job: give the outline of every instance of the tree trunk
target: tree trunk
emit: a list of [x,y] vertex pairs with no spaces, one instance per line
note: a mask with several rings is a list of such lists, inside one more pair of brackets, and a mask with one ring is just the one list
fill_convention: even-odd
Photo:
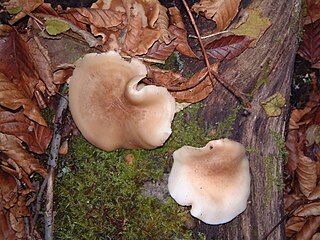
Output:
[[[279,149],[284,141],[289,105],[291,82],[296,51],[298,43],[298,33],[300,25],[301,2],[297,0],[276,1],[272,0],[256,0],[241,8],[240,13],[250,7],[260,9],[264,15],[270,18],[272,25],[260,40],[255,48],[249,49],[232,61],[225,62],[220,66],[219,73],[223,79],[244,93],[253,93],[251,101],[252,107],[248,111],[242,108],[237,113],[232,132],[230,136],[226,136],[242,143],[247,147],[251,173],[251,194],[246,211],[231,222],[218,226],[200,224],[196,230],[204,233],[208,239],[265,239],[269,233],[268,239],[285,240],[284,225],[281,221],[284,215],[283,204],[283,190],[277,180],[281,177],[284,160],[279,152],[284,149]],[[216,84],[214,91],[205,101],[206,106],[203,110],[205,126],[209,129],[213,129],[226,120],[239,104],[236,98],[220,84]],[[286,100],[286,105],[282,108],[280,117],[268,117],[260,104],[278,91]],[[263,86],[258,87],[259,80],[268,80]],[[276,140],[277,136],[281,136],[281,141]]]

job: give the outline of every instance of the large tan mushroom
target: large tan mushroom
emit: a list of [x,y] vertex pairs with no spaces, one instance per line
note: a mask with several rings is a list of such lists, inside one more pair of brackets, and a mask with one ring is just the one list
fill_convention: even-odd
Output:
[[142,148],[147,149],[152,149],[162,145],[171,133],[171,123],[173,119],[175,111],[175,100],[169,93],[166,88],[149,85],[145,86],[139,83],[141,79],[145,77],[147,72],[145,65],[138,60],[134,59],[129,62],[125,61],[118,53],[112,51],[100,54],[91,53],[86,55],[81,59],[76,62],[76,67],[69,82],[69,105],[72,116],[77,126],[85,138],[90,142],[100,148],[109,151],[119,148],[134,149]]
[[204,148],[197,148],[185,146],[175,151],[173,155],[174,161],[172,169],[169,176],[168,185],[170,195],[175,199],[178,204],[186,206],[192,205],[190,214],[208,224],[221,224],[230,221],[246,209],[248,199],[250,192],[250,178],[248,158],[245,155],[245,149],[240,143],[227,139],[210,141]]

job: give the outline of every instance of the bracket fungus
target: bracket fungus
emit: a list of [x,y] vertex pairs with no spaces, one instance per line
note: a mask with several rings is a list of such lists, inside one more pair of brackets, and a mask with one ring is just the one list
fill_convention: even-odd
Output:
[[125,61],[118,53],[112,51],[100,54],[91,53],[86,55],[81,59],[76,62],[76,66],[73,73],[69,81],[69,105],[72,116],[77,126],[85,138],[90,142],[98,147],[107,151],[111,151],[118,148],[135,149],[141,148],[152,149],[162,145],[171,134],[171,123],[173,119],[175,111],[175,101],[166,88],[149,85],[146,86],[139,83],[146,75],[147,71],[145,66],[141,61],[134,59],[129,62]]
[[192,205],[190,214],[208,224],[222,224],[230,221],[245,210],[250,192],[250,180],[249,163],[245,154],[245,150],[242,144],[228,139],[212,140],[204,148],[197,148],[185,146],[177,150],[173,153],[174,163],[169,176],[168,185],[170,195],[175,199],[178,204],[186,206]]

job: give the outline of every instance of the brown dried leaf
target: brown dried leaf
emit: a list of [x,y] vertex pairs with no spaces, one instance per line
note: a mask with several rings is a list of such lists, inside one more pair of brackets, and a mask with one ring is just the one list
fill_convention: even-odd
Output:
[[319,228],[320,224],[320,216],[316,216],[318,217],[312,217],[308,218],[307,222],[306,222],[301,230],[297,234],[295,239],[300,240],[307,240],[311,239],[314,234],[316,233],[318,228]]
[[0,188],[0,194],[2,199],[1,203],[5,208],[9,208],[13,206],[16,203],[17,199],[17,192],[18,190],[17,183],[14,177],[4,171],[0,168],[0,183],[1,181]]
[[[3,205],[3,201],[1,191],[0,194],[0,239],[11,240],[15,240],[17,239],[15,233],[15,231],[11,228],[9,218],[9,214],[8,210],[4,209]],[[0,174],[1,184],[5,185],[5,182],[2,182],[2,178],[1,176],[3,172],[0,168]]]
[[123,12],[115,11],[107,9],[101,9],[79,8],[71,8],[66,11],[66,12],[67,13],[60,16],[66,17],[68,14],[73,16],[76,20],[81,22],[85,24],[89,24],[92,25],[97,28],[103,28],[116,30],[117,29],[123,29],[123,28],[125,24],[125,15]]
[[0,150],[16,163],[19,166],[29,175],[34,172],[38,173],[44,177],[48,174],[47,173],[43,166],[40,164],[38,160],[33,157],[30,153],[26,151],[22,145],[22,142],[17,138],[13,136],[0,133]]
[[21,36],[11,29],[8,29],[8,32],[4,32],[0,30],[0,36],[2,40],[0,43],[0,72],[7,76],[10,81],[17,86],[20,91],[24,92],[23,95],[32,99],[35,88],[39,81],[39,78],[34,67],[32,59],[30,58],[28,46],[26,44],[22,39]]
[[26,118],[22,112],[20,111],[14,113],[3,109],[0,106],[0,132],[18,137],[21,140],[25,142],[28,146],[30,151],[40,154],[43,154],[48,146],[51,140],[51,132],[49,128],[35,123]]
[[28,117],[29,119],[34,121],[44,126],[48,126],[47,125],[35,103],[28,97],[24,96],[24,92],[20,91],[16,85],[10,82],[8,78],[0,72],[0,105],[9,109],[15,111],[22,107],[24,115]]
[[152,29],[148,27],[146,28],[144,28],[142,33],[141,38],[142,41],[139,43],[137,51],[136,50],[135,55],[141,55],[147,53],[149,48],[159,39],[160,35],[160,31],[157,29]]
[[200,2],[193,5],[192,10],[199,14],[203,14],[207,19],[211,19],[216,22],[217,28],[217,32],[221,31],[226,29],[237,14],[239,5],[240,4],[240,0],[200,0]]
[[171,42],[170,44],[161,43],[158,41],[154,43],[151,48],[150,47],[147,53],[145,57],[150,58],[165,61],[173,52],[176,46],[175,42]]
[[300,190],[307,198],[315,188],[317,183],[317,181],[316,162],[311,160],[310,158],[305,156],[300,153],[299,156],[300,161],[299,162],[296,170],[299,184]]
[[305,24],[309,24],[318,20],[319,18],[320,20],[320,0],[307,0],[305,1],[307,13],[305,19]]
[[29,13],[30,13],[44,2],[43,0],[27,0],[29,1],[23,0],[11,0],[2,4],[7,7],[5,8],[8,9],[16,7],[22,7],[22,11],[21,11],[12,18],[9,22],[12,25],[24,17]]
[[136,15],[138,16],[133,16],[131,17],[128,25],[127,32],[124,44],[126,50],[131,52],[134,53],[138,50],[139,45],[141,41],[141,36],[143,32],[142,25],[142,19],[141,15]]
[[63,69],[55,71],[53,74],[54,83],[57,84],[63,84],[67,82],[68,78],[72,75],[73,71],[73,69],[69,68],[67,69]]
[[205,48],[207,52],[210,56],[219,60],[228,59],[232,59],[238,56],[249,47],[250,43],[254,40],[245,36],[229,35],[231,36],[222,37],[211,42],[206,45]]
[[[308,197],[308,200],[314,200],[320,198],[320,183],[319,181],[316,187]],[[320,175],[318,174],[317,174],[318,176]]]
[[53,95],[56,93],[57,89],[53,82],[53,69],[51,60],[48,53],[47,49],[42,45],[37,36],[32,36],[27,43],[30,50],[30,54],[35,66],[37,72],[42,81],[44,82],[48,91],[49,95]]
[[295,216],[305,217],[314,216],[320,216],[320,202],[315,202],[307,204],[299,207],[294,213]]
[[176,50],[180,52],[182,54],[189,57],[193,58],[197,58],[196,54],[191,49],[187,39],[187,31],[184,29],[179,28],[173,25],[169,25],[169,30],[172,36],[175,38],[173,42],[176,44]]
[[287,237],[291,237],[295,234],[300,231],[307,220],[305,218],[301,217],[292,216],[287,222],[285,227],[286,235]]
[[299,149],[298,145],[299,143],[298,130],[292,130],[288,132],[288,133],[286,141],[286,148],[288,152],[287,168],[290,174],[292,175],[296,169],[300,160],[299,155]]
[[312,65],[317,66],[320,60],[320,20],[319,18],[316,22],[309,24],[304,27],[305,31],[304,30],[303,40],[299,47],[298,54],[302,57],[309,61]]
[[160,30],[160,35],[159,39],[160,43],[162,43],[169,44],[172,40],[170,33],[168,29],[169,25],[169,18],[167,14],[167,8],[161,5],[160,6],[159,17],[156,23],[156,26],[158,26]]
[[137,8],[137,6],[141,5],[143,9],[143,11],[139,10],[142,8],[138,7],[137,11],[138,9],[140,12],[142,14],[146,16],[148,25],[150,28],[154,28],[155,26],[155,24],[158,19],[159,14],[160,10],[160,6],[161,6],[158,0],[135,0],[134,8]]

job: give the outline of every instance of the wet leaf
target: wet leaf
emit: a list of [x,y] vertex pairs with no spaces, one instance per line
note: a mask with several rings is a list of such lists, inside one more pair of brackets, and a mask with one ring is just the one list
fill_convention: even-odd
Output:
[[37,159],[36,159],[28,152],[26,150],[23,146],[21,141],[17,138],[13,136],[0,133],[0,150],[16,163],[19,166],[29,175],[34,172],[38,173],[44,177],[48,174],[47,173],[43,166],[41,165]]
[[246,21],[235,29],[230,29],[230,31],[237,35],[245,35],[249,37],[250,38],[255,39],[250,45],[250,47],[254,47],[258,41],[261,37],[271,25],[271,23],[270,19],[262,15],[262,13],[257,9],[248,9],[246,13],[247,17]]
[[297,167],[297,170],[296,170],[299,183],[299,187],[301,192],[307,197],[310,195],[315,188],[317,183],[317,181],[316,162],[311,160],[310,158],[300,154],[299,159],[300,157],[300,160]]
[[281,112],[281,110],[284,106],[286,101],[284,97],[279,93],[275,93],[275,94],[271,96],[264,101],[260,103],[266,113],[268,117],[275,117],[280,116]]
[[217,32],[221,31],[226,29],[237,14],[239,5],[240,4],[240,0],[200,0],[200,2],[193,5],[192,10],[199,14],[203,14],[207,19],[211,19],[215,21],[217,26]]
[[207,52],[210,56],[219,60],[228,59],[232,59],[238,56],[245,50],[249,47],[250,43],[254,40],[245,36],[241,36],[231,35],[232,36],[228,36],[217,39],[209,43],[205,46],[205,48]]
[[45,22],[46,31],[47,31],[49,35],[53,35],[54,36],[62,33],[65,32],[70,29],[70,26],[64,21],[63,21],[56,19],[47,19]]
[[298,54],[302,57],[306,59],[308,61],[314,66],[312,67],[317,67],[319,63],[320,59],[320,19],[315,22],[307,25],[304,28],[305,32],[304,30],[303,40],[299,47]]

